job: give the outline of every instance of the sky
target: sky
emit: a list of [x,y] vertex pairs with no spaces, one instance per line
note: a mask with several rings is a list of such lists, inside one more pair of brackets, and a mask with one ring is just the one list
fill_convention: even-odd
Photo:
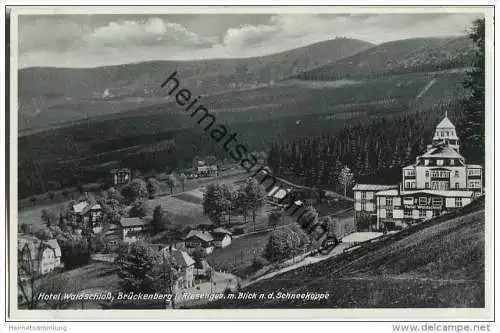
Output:
[[212,14],[196,15],[192,14],[112,15],[105,14],[83,15],[19,15],[18,38],[18,61],[21,68],[37,66],[68,67],[93,67],[156,60],[181,60],[255,57],[279,52],[338,37],[356,38],[376,44],[408,38],[457,36],[465,34],[472,21],[482,15],[471,13],[445,13],[441,14],[319,14]]

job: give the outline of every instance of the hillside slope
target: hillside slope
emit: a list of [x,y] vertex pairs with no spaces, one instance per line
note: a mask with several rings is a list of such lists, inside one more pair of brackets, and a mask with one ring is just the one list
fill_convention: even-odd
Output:
[[243,291],[262,293],[279,292],[288,293],[329,293],[329,299],[322,301],[286,300],[279,299],[267,300],[224,300],[210,305],[215,308],[308,308],[318,307],[333,308],[357,308],[380,307],[392,308],[415,307],[484,307],[484,198],[480,198],[460,211],[442,216],[419,226],[413,230],[407,229],[391,239],[362,248],[319,263],[298,269],[255,284]]
[[213,92],[258,84],[266,84],[290,75],[314,68],[370,48],[374,44],[354,39],[334,39],[279,53],[261,57],[238,59],[215,59],[192,61],[158,61],[92,68],[54,68],[36,67],[19,70],[19,84],[20,112],[19,125],[21,129],[42,127],[53,123],[77,120],[104,114],[115,113],[140,106],[149,105],[160,102],[164,96],[159,87],[169,74],[176,70],[183,87],[194,89],[201,94],[208,94]]
[[470,66],[474,57],[472,40],[465,36],[456,38],[428,38],[408,39],[384,43],[351,56],[291,77],[291,79],[310,80],[321,80],[325,81],[345,79],[358,79],[414,72],[429,72]]

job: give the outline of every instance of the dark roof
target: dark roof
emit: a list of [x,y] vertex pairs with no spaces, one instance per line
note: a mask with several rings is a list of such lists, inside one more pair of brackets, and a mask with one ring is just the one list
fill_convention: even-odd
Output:
[[210,242],[214,240],[213,236],[209,233],[208,232],[204,232],[197,230],[193,230],[188,233],[189,234],[185,237],[186,241],[187,239],[195,237],[200,239],[206,242]]
[[461,155],[453,149],[447,146],[441,146],[443,147],[438,147],[432,148],[425,153],[420,157],[424,158],[450,158],[463,159],[463,156]]
[[172,254],[172,259],[177,267],[188,267],[192,265],[194,265],[195,261],[184,251],[179,250],[175,249],[172,249],[171,256]]

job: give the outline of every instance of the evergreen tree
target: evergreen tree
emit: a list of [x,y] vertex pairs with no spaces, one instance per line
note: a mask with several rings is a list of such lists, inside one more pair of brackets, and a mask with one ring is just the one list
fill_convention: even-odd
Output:
[[120,279],[120,287],[122,292],[147,293],[153,293],[156,291],[165,291],[163,290],[157,290],[155,283],[159,279],[157,267],[161,266],[162,260],[160,252],[156,251],[144,243],[136,243],[120,254],[118,261],[119,265],[118,276]]
[[463,126],[463,139],[464,147],[470,159],[475,160],[484,164],[485,154],[485,18],[474,20],[469,36],[473,41],[475,45],[475,58],[472,70],[468,71],[466,79],[463,86],[472,93],[465,103],[464,115],[465,119]]

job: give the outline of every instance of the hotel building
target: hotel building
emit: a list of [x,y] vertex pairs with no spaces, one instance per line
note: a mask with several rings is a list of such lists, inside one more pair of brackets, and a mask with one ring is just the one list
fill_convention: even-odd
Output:
[[368,218],[371,230],[378,230],[403,228],[412,223],[431,218],[468,204],[475,198],[483,194],[483,169],[481,165],[466,164],[466,160],[460,153],[459,139],[454,126],[446,115],[436,128],[432,143],[427,146],[427,151],[422,155],[417,157],[414,164],[404,167],[402,171],[402,182],[398,185],[356,184],[353,189],[355,200],[355,219]]

